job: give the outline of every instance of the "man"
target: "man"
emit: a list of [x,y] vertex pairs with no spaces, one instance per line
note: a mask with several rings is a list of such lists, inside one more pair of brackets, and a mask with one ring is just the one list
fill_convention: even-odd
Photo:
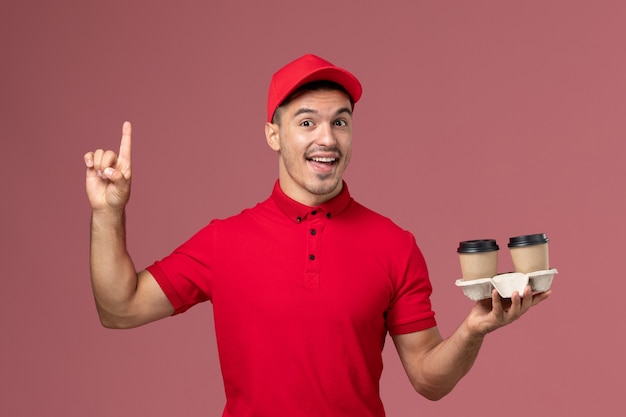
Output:
[[381,354],[386,335],[389,331],[411,383],[421,395],[434,401],[446,395],[471,368],[486,334],[513,321],[550,295],[550,291],[534,295],[528,287],[505,303],[494,290],[491,300],[478,302],[456,331],[444,341],[439,334],[429,299],[431,288],[426,265],[412,235],[353,200],[342,177],[351,157],[352,111],[362,92],[360,83],[351,73],[313,55],[305,55],[275,72],[270,87],[265,131],[267,143],[278,154],[279,176],[269,199],[228,219],[213,221],[170,255],[137,273],[126,248],[124,210],[129,198],[131,178],[131,125],[124,123],[119,154],[101,150],[85,154],[87,191],[92,210],[91,237],[91,270],[94,295],[102,325],[114,328],[134,327],[184,311],[199,302],[212,301],[217,342],[227,401],[223,416],[384,416],[378,385],[382,371]]

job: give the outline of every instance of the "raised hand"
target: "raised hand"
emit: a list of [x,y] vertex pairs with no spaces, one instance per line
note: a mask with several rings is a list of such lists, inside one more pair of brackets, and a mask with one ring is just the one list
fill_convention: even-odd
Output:
[[131,176],[131,123],[127,121],[123,123],[120,147],[118,155],[113,151],[100,149],[84,154],[84,160],[87,168],[86,177],[86,187],[87,195],[93,211],[112,209],[117,210],[123,209],[128,202],[130,196]]
[[510,299],[502,299],[494,288],[491,299],[482,300],[476,303],[467,320],[469,328],[481,334],[486,334],[496,329],[507,325],[518,319],[528,311],[532,307],[547,299],[552,294],[551,290],[541,293],[533,294],[530,286],[527,286],[522,294],[515,292]]

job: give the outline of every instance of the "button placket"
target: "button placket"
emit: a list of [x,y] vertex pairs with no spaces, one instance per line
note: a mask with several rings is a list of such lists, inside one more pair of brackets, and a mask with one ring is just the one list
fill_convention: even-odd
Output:
[[321,266],[320,252],[321,246],[321,234],[326,217],[320,214],[319,209],[313,209],[306,218],[308,231],[307,236],[307,264],[305,276],[306,277],[305,286],[309,288],[315,288],[319,286],[319,277]]

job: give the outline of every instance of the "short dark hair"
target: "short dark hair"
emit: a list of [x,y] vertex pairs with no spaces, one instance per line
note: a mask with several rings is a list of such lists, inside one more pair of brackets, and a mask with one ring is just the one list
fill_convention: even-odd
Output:
[[287,97],[276,109],[272,117],[272,123],[276,124],[280,124],[280,119],[282,115],[282,108],[287,105],[297,97],[306,92],[323,90],[332,91],[340,91],[346,94],[346,95],[350,100],[351,107],[355,106],[353,99],[344,87],[337,83],[325,80],[318,80],[303,85],[299,87],[290,94]]

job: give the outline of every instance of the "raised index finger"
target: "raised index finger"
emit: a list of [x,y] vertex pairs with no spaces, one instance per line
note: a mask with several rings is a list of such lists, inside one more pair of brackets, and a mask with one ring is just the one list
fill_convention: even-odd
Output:
[[120,145],[119,156],[118,160],[123,163],[124,166],[130,167],[131,159],[131,137],[132,127],[130,122],[126,121],[123,125],[122,130],[122,136]]

